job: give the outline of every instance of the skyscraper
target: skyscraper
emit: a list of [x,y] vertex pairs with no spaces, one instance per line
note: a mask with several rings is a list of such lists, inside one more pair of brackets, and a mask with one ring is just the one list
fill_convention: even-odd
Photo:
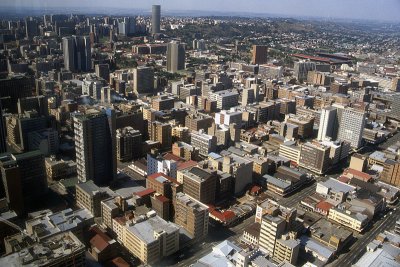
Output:
[[0,169],[6,194],[7,201],[10,207],[17,212],[18,215],[23,214],[29,210],[36,202],[41,200],[41,198],[47,191],[47,183],[44,157],[40,151],[33,151],[21,154],[9,154],[1,158],[0,163]]
[[39,35],[38,25],[37,21],[33,20],[31,19],[33,18],[27,18],[25,21],[25,25],[26,37],[27,39],[31,39],[35,36]]
[[63,45],[64,65],[65,69],[69,70],[72,72],[86,72],[92,69],[91,64],[91,49],[90,40],[89,36],[74,36],[70,37],[63,37]]
[[63,53],[64,59],[64,68],[72,72],[75,71],[75,50],[74,39],[71,37],[66,37],[62,38]]
[[252,54],[252,64],[266,64],[267,62],[267,57],[268,47],[264,45],[253,45]]
[[365,123],[366,114],[364,112],[355,110],[351,108],[346,108],[341,111],[340,127],[339,130],[338,139],[349,142],[353,148],[359,148],[361,145],[363,131]]
[[133,76],[134,74],[134,87],[133,89],[136,94],[145,93],[149,93],[153,92],[154,88],[154,70],[150,67],[145,67],[141,66],[143,67],[137,67],[134,71]]
[[99,113],[82,114],[76,115],[73,120],[74,124],[76,155],[78,178],[80,182],[85,182],[91,179],[97,185],[107,185],[113,178],[116,170],[115,169],[114,159],[116,154],[113,150],[115,147],[115,134],[113,134],[114,130],[107,116],[104,112],[97,112]]
[[153,5],[152,8],[152,19],[151,24],[152,34],[156,34],[160,32],[160,28],[161,10],[161,6],[159,5]]
[[322,141],[327,139],[336,140],[337,136],[337,132],[339,124],[338,123],[337,108],[333,107],[326,107],[321,110],[321,115],[318,134],[318,140]]
[[167,71],[173,73],[178,71],[179,70],[184,70],[185,68],[185,48],[184,44],[182,44],[176,41],[172,41],[174,42],[169,43],[167,47]]
[[6,127],[3,115],[2,104],[0,99],[0,153],[3,153],[7,151],[6,142]]

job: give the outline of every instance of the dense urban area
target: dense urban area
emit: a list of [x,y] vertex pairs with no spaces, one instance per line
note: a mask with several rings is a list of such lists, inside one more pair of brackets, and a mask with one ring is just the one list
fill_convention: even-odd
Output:
[[241,267],[400,266],[400,133],[400,24],[359,21],[280,18],[164,16],[160,5],[149,6],[149,16],[121,16],[69,14],[46,14],[39,16],[5,14],[0,22],[0,266],[146,266]]

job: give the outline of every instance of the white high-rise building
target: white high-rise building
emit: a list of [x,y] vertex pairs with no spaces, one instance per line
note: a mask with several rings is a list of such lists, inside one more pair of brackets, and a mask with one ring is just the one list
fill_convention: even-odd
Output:
[[318,134],[318,139],[319,141],[323,141],[328,139],[332,140],[335,140],[337,136],[338,123],[337,118],[337,108],[335,107],[326,107],[321,110],[321,115]]
[[341,117],[339,126],[339,130],[338,139],[342,141],[346,141],[350,143],[351,147],[355,148],[359,148],[361,146],[363,130],[365,125],[365,121],[366,115],[364,112],[355,110],[351,108],[346,108],[341,111]]

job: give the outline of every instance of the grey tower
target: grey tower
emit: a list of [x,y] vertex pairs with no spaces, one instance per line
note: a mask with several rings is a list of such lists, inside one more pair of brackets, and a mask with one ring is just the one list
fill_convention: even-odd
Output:
[[178,71],[179,70],[184,70],[185,68],[185,45],[178,42],[174,41],[173,42],[169,43],[167,47],[167,71],[173,73]]
[[74,57],[75,51],[75,43],[73,38],[69,37],[65,37],[62,39],[63,49],[64,61],[64,65],[65,69],[70,70],[68,71],[74,72],[75,70],[75,55]]
[[6,142],[6,132],[5,123],[3,115],[1,99],[0,101],[0,153],[4,153],[7,151]]
[[91,179],[97,186],[108,185],[110,181],[114,178],[116,161],[114,160],[115,154],[115,134],[113,134],[113,126],[110,122],[107,114],[103,112],[97,113],[76,115],[73,120],[74,120],[75,145],[76,149],[76,157],[78,176],[79,182],[85,182]]
[[63,45],[64,65],[65,69],[69,70],[72,72],[80,71],[85,72],[92,70],[91,63],[91,53],[90,38],[87,36],[74,36],[70,37],[63,37]]
[[161,6],[159,5],[153,5],[152,8],[152,24],[151,26],[152,30],[152,34],[156,34],[160,32],[160,28],[161,10]]

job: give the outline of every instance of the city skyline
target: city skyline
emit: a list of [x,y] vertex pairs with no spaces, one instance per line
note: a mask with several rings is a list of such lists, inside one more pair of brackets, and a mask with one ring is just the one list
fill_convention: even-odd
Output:
[[400,2],[395,0],[350,0],[352,1],[340,0],[331,1],[323,0],[309,0],[306,5],[300,1],[292,0],[273,1],[267,3],[261,0],[251,0],[244,2],[229,3],[229,6],[222,0],[213,1],[209,0],[203,0],[201,7],[195,0],[190,0],[182,2],[175,0],[160,1],[160,0],[135,3],[127,0],[120,0],[116,3],[103,0],[96,1],[92,0],[83,2],[76,0],[72,0],[67,2],[58,0],[52,1],[44,0],[46,1],[33,0],[27,1],[19,0],[15,1],[11,0],[5,0],[0,3],[0,7],[4,7],[12,11],[20,12],[29,9],[42,11],[53,10],[69,12],[86,8],[85,12],[108,12],[115,14],[118,10],[126,12],[130,9],[140,13],[150,14],[152,5],[162,5],[163,9],[163,15],[178,13],[194,15],[193,12],[197,13],[201,16],[212,15],[251,16],[271,16],[320,18],[331,19],[371,20],[376,21],[394,21],[399,22],[398,12],[400,9]]

